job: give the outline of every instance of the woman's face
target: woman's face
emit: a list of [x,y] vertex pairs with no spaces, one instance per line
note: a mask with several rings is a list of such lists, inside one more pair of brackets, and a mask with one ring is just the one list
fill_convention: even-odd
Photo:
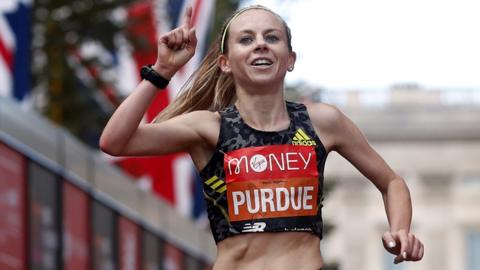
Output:
[[229,27],[228,45],[228,52],[220,57],[219,62],[220,66],[224,72],[231,72],[236,82],[244,85],[246,83],[262,84],[283,83],[286,72],[289,67],[293,67],[295,60],[295,53],[289,51],[286,29],[282,21],[277,16],[266,10],[258,9],[252,9],[243,12],[232,21]]

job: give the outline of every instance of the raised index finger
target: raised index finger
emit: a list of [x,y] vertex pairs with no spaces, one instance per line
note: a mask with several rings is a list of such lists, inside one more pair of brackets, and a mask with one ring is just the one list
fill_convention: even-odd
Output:
[[192,18],[193,8],[190,6],[189,5],[186,9],[183,20],[182,26],[186,28],[186,29],[190,29],[190,28],[192,24],[191,20]]

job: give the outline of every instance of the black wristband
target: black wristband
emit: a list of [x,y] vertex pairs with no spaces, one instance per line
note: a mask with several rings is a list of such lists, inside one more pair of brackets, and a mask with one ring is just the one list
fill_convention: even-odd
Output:
[[169,80],[168,80],[162,76],[152,68],[152,65],[147,65],[142,67],[140,72],[141,78],[146,80],[150,82],[155,86],[160,89],[165,89],[169,82]]

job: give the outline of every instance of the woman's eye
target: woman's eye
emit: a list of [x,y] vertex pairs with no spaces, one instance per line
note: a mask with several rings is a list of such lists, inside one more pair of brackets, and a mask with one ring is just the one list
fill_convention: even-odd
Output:
[[275,42],[279,40],[279,38],[275,35],[270,35],[266,36],[266,41],[269,42]]
[[253,40],[253,38],[249,37],[243,37],[239,39],[239,43],[244,44],[250,44]]

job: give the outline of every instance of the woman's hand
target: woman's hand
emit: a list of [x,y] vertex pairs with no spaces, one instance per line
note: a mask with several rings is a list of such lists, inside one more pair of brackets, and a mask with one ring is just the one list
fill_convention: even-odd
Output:
[[155,70],[167,79],[170,79],[180,68],[192,58],[195,52],[197,41],[195,34],[195,28],[191,28],[192,11],[192,7],[188,7],[185,13],[183,23],[181,26],[173,30],[162,35],[158,41],[158,53],[157,60],[153,67]]
[[396,232],[386,232],[382,238],[385,249],[392,254],[397,255],[394,260],[395,264],[405,261],[418,261],[422,259],[424,252],[424,246],[421,241],[417,238],[412,233],[408,233],[404,230],[400,230]]

